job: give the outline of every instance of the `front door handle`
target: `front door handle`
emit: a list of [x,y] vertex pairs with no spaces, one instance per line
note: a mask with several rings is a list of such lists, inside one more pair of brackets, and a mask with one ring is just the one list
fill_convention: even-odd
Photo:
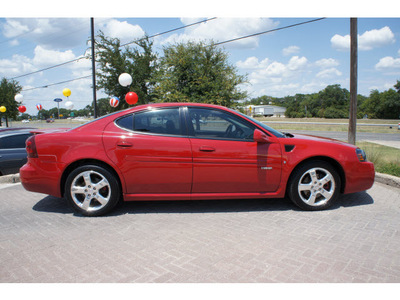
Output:
[[133,146],[134,145],[130,143],[125,141],[121,141],[117,143],[117,147],[125,148],[129,148]]
[[216,149],[212,147],[208,146],[202,146],[198,149],[203,152],[214,152]]

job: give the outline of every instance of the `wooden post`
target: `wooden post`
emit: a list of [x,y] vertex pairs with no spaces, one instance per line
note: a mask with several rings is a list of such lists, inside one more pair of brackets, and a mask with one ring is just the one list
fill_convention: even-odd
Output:
[[92,16],[91,21],[91,48],[92,68],[92,74],[93,94],[93,98],[94,114],[94,118],[97,118],[98,115],[97,110],[96,88],[96,83],[95,64],[95,47],[94,28],[94,19]]
[[357,18],[351,18],[350,21],[350,82],[350,102],[349,121],[348,138],[348,142],[355,145],[356,139],[356,132],[357,110],[357,65],[358,61],[357,48],[358,47],[357,42]]

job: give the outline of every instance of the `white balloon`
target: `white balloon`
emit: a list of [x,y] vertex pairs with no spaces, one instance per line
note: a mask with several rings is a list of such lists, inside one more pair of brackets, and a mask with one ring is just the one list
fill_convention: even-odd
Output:
[[21,94],[16,94],[15,97],[15,101],[20,102],[23,100],[23,95]]
[[74,105],[72,101],[68,101],[65,103],[65,107],[70,110],[74,107]]
[[125,87],[129,86],[132,82],[132,78],[130,74],[126,73],[122,73],[119,77],[118,80],[120,84],[121,85]]

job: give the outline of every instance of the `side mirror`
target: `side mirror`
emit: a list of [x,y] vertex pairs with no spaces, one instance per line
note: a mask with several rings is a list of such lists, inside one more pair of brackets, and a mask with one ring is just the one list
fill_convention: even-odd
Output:
[[264,133],[258,129],[255,129],[254,131],[253,138],[255,142],[260,143],[269,143],[271,142],[268,136]]

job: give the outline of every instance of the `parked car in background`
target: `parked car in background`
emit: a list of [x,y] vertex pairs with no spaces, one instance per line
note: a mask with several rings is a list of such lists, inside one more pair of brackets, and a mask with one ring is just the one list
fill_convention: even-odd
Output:
[[13,128],[9,130],[0,131],[0,176],[5,175],[18,173],[20,168],[27,162],[27,153],[25,147],[25,143],[28,137],[32,136],[31,129]]
[[299,207],[306,210],[319,210],[328,208],[342,194],[352,193],[369,189],[374,181],[374,165],[367,161],[364,151],[353,145],[330,139],[279,132],[258,121],[233,110],[220,106],[191,103],[165,103],[138,106],[102,117],[70,130],[56,131],[32,136],[27,141],[28,162],[20,170],[21,182],[25,189],[58,197],[66,197],[74,209],[84,215],[95,216],[109,212],[122,197],[125,201],[164,200],[243,199],[250,198],[282,198],[287,196]]

